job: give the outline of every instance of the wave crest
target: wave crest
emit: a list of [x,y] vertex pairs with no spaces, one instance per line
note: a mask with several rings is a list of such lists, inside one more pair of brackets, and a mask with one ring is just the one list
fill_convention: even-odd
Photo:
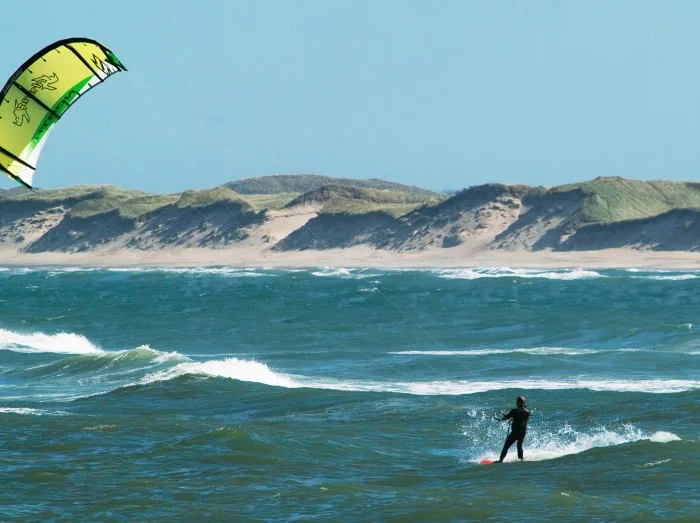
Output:
[[23,334],[4,329],[0,329],[0,350],[8,350],[16,352],[31,353],[44,353],[81,354],[100,353],[104,352],[82,335],[71,333],[46,334],[39,332],[28,334]]
[[156,372],[147,374],[138,384],[147,384],[159,381],[165,381],[174,379],[184,375],[198,375],[228,378],[242,381],[255,382],[267,385],[294,388],[302,386],[290,376],[272,371],[266,364],[248,360],[241,360],[237,358],[227,358],[223,360],[213,360],[202,362],[188,362],[180,363],[173,367]]

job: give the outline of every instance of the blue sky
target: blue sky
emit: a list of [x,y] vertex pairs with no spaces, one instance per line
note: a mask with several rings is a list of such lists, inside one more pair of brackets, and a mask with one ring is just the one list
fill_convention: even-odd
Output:
[[[8,78],[27,57],[54,40],[77,36],[91,37],[110,47],[130,71],[113,77],[77,103],[55,129],[42,154],[34,181],[40,187],[109,183],[156,193],[215,186],[235,179],[272,174],[314,173],[355,178],[375,177],[441,190],[492,182],[553,185],[613,175],[639,179],[699,179],[700,165],[700,56],[700,2],[588,1],[584,2],[358,1],[127,1],[35,0],[4,4],[2,42],[0,76]],[[15,183],[2,177],[0,188],[12,188]]]

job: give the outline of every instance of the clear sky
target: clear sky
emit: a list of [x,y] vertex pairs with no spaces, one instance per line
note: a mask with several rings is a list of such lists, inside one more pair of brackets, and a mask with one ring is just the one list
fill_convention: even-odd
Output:
[[[56,127],[43,151],[34,181],[39,188],[104,182],[156,193],[208,187],[251,176],[303,173],[362,178],[375,177],[442,190],[495,181],[553,185],[613,175],[639,179],[700,179],[700,2],[590,1],[510,2],[378,0],[369,1],[97,0],[4,2],[0,76],[7,79],[26,58],[57,39],[80,36],[96,39],[112,49],[130,71],[115,76],[80,100]],[[0,189],[16,184],[1,176]]]

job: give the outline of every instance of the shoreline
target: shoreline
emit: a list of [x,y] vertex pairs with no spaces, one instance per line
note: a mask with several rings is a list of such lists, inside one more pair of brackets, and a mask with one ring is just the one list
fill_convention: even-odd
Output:
[[534,252],[522,251],[485,251],[471,252],[457,248],[408,252],[384,251],[361,246],[342,249],[332,249],[320,251],[298,251],[278,252],[245,248],[207,249],[194,248],[151,251],[114,250],[85,253],[50,253],[28,254],[0,249],[0,268],[55,267],[118,268],[199,268],[210,267],[253,268],[268,267],[284,269],[316,268],[320,267],[349,268],[443,269],[454,268],[595,269],[659,269],[700,270],[700,252],[674,251],[637,251],[630,249],[615,249],[592,251],[559,252],[545,251]]

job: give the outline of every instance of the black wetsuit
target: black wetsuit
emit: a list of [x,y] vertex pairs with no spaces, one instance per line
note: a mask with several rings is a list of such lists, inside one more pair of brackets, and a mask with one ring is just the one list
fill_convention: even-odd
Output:
[[524,406],[513,409],[501,419],[512,419],[511,431],[508,435],[500,456],[500,461],[502,461],[506,456],[509,449],[516,440],[517,442],[518,459],[523,459],[523,450],[522,446],[527,430],[527,423],[530,416],[530,411]]

